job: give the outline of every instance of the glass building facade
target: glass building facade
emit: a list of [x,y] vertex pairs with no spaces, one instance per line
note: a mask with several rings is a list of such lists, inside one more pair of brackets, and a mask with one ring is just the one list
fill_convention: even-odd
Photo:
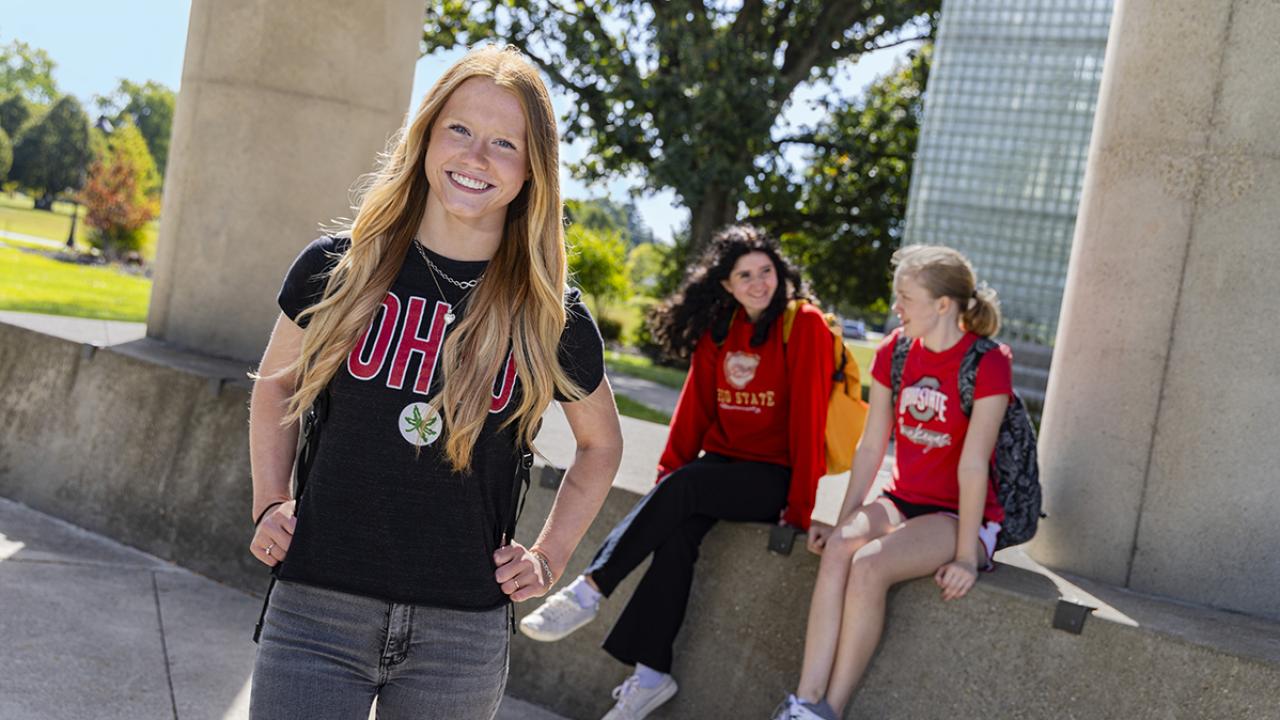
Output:
[[944,0],[909,199],[904,243],[944,244],[957,248],[970,257],[980,277],[999,291],[1005,323],[1000,338],[1050,346],[1056,331],[1112,10],[1112,0]]

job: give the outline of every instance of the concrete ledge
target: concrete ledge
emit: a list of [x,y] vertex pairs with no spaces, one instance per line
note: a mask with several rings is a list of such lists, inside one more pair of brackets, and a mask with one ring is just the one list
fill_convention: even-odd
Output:
[[[996,572],[985,574],[967,598],[946,605],[930,579],[908,582],[891,592],[887,627],[879,650],[848,717],[909,718],[1280,718],[1280,626],[1259,619],[1142,596],[1049,572],[1015,551],[1006,551]],[[818,563],[799,543],[789,557],[766,551],[768,528],[763,525],[720,524],[705,539],[685,626],[677,642],[674,672],[682,690],[655,718],[716,717],[764,717],[798,681],[809,598]],[[599,619],[559,643],[537,643],[521,636],[513,645],[508,693],[571,718],[598,718],[613,704],[609,693],[630,671],[599,648],[646,566],[641,566],[603,605]],[[639,497],[617,485],[570,564],[570,576],[583,569],[608,532]],[[555,495],[535,481],[517,537],[531,542]],[[1052,628],[1056,605],[1061,599],[1098,608],[1079,635]],[[521,617],[538,605],[536,601],[517,608]]]
[[[1280,717],[1280,626],[1267,621],[1143,596],[1051,573],[1010,555],[1028,567],[1002,566],[961,602],[943,605],[929,580],[907,583],[893,592],[885,638],[852,713],[891,718],[968,717]],[[247,553],[250,494],[247,437],[247,367],[184,353],[150,340],[97,349],[0,323],[0,494],[236,587],[261,593],[267,574]],[[764,717],[797,680],[805,618],[817,561],[799,546],[789,557],[769,554],[765,526],[722,525],[706,539],[685,630],[678,641],[676,669],[682,693],[656,717]],[[597,648],[640,576],[638,571],[621,587],[598,621],[562,643],[540,645],[521,636],[513,642],[510,694],[576,718],[598,717],[610,705],[609,692],[628,672]],[[624,466],[602,511],[570,564],[570,573],[580,571],[609,530],[653,482],[653,468],[666,428],[624,417]],[[572,456],[572,438],[559,412],[549,412],[538,445],[550,462],[564,466]],[[1078,636],[1051,628],[1055,605],[1063,597],[1099,608]],[[519,535],[530,540],[549,511],[554,491],[533,483]],[[842,488],[827,482],[819,491],[819,515],[829,513]]]
[[0,494],[233,586],[261,592],[268,580],[261,566],[243,551],[249,540],[251,492],[248,454],[246,365],[192,354],[150,339],[104,348],[81,344],[0,323],[0,396],[6,398],[0,411]]

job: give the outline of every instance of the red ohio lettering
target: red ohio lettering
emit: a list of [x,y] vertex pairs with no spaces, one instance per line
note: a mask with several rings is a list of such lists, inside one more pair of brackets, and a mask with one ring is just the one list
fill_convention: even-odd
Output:
[[[381,305],[381,322],[376,314],[349,355],[347,365],[348,372],[357,379],[364,381],[373,380],[380,372],[385,362],[393,335],[400,316],[401,302],[397,296],[389,292]],[[378,331],[370,348],[368,343],[374,322],[378,322]]]
[[516,369],[513,352],[509,352],[506,364],[495,385],[496,389],[492,397],[490,413],[499,413],[506,409],[512,397],[516,378]]
[[403,328],[386,386],[397,390],[403,387],[412,354],[419,354],[421,358],[413,389],[417,394],[428,395],[431,385],[446,327],[445,317],[451,306],[443,301],[436,302],[426,338],[422,337],[420,333],[426,302],[424,298],[415,296],[410,298]]

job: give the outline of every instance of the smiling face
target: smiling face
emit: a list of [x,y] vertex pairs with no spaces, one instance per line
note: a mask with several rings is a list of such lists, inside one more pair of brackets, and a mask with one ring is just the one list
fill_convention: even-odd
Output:
[[928,291],[912,274],[900,273],[894,279],[894,301],[892,309],[900,321],[905,335],[914,338],[923,337],[945,322],[955,323],[954,305],[948,298],[935,298]]
[[471,225],[500,229],[506,216],[507,207],[518,194],[530,176],[524,112],[516,96],[485,77],[476,77],[463,82],[450,96],[432,126],[423,168],[430,188],[427,200],[429,213],[431,206]]
[[727,280],[722,281],[723,287],[741,304],[751,320],[755,320],[763,310],[768,307],[778,286],[777,270],[769,256],[763,252],[753,251],[738,258]]

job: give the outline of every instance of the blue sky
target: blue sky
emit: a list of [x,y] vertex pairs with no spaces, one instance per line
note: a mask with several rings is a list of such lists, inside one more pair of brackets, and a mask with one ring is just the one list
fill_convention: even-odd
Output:
[[[109,94],[123,77],[135,82],[153,80],[179,90],[190,0],[131,0],[120,4],[71,0],[43,3],[0,0],[0,45],[18,39],[47,51],[56,64],[54,77],[61,91],[75,95],[87,105],[93,96]],[[674,204],[674,195],[668,191],[637,200],[642,215],[660,239],[670,239],[672,231],[687,221],[688,213]],[[860,62],[835,80],[844,90],[859,90],[888,69],[910,47],[904,46],[864,56]],[[622,178],[602,187],[589,187],[563,174],[563,190],[566,198],[610,197],[625,202],[629,188],[640,186],[636,178]],[[805,85],[795,93],[782,121],[792,127],[807,126],[819,117],[808,104],[826,90]],[[412,96],[414,105],[440,73],[459,53],[453,52],[424,57],[417,65]],[[561,156],[568,162],[583,157],[585,145],[566,146]]]

